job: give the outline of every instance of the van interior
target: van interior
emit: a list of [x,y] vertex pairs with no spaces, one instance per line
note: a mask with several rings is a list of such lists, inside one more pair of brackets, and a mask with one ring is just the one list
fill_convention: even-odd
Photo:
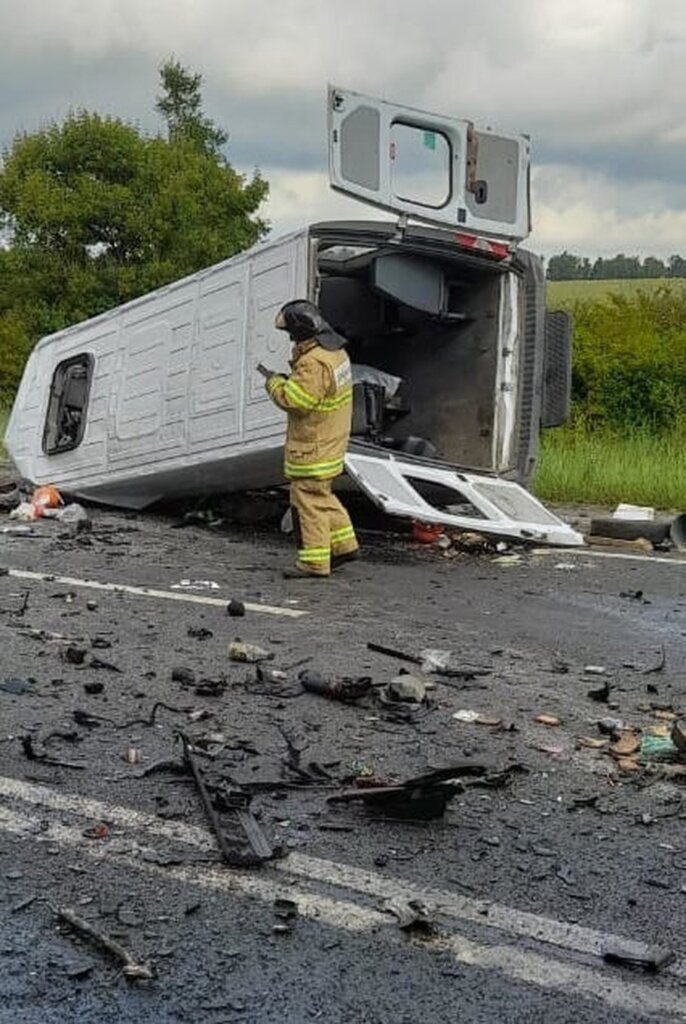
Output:
[[353,436],[412,455],[439,459],[464,467],[492,469],[501,279],[499,268],[491,263],[429,256],[389,246],[361,247],[321,243],[318,255],[318,305],[328,322],[347,338],[354,379]]

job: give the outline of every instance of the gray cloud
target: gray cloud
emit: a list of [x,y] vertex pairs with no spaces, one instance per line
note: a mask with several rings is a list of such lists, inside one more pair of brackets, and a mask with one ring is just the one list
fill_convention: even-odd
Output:
[[[533,241],[544,248],[561,248],[587,222],[589,234],[579,240],[597,252],[608,240],[637,244],[646,216],[655,218],[649,247],[656,248],[666,227],[659,217],[672,214],[675,225],[686,211],[686,190],[682,184],[686,152],[681,106],[686,83],[686,6],[679,0],[516,0],[422,0],[280,0],[140,0],[64,0],[48,5],[42,0],[0,0],[0,23],[4,25],[0,86],[0,143],[7,145],[17,130],[31,130],[47,119],[62,117],[69,108],[83,106],[124,117],[153,132],[160,126],[153,111],[159,63],[170,54],[204,75],[207,112],[231,132],[229,155],[242,170],[259,164],[271,177],[274,197],[269,211],[277,227],[293,227],[299,211],[325,216],[340,209],[340,200],[327,194],[324,93],[327,80],[418,107],[426,107],[531,134],[535,148],[535,220],[547,227]],[[592,224],[611,210],[605,238],[593,240]]]

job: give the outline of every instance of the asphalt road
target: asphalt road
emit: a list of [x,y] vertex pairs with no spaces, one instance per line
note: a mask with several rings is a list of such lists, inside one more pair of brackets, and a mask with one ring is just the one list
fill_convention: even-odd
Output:
[[[39,523],[34,538],[0,533],[0,564],[11,570],[0,581],[0,1021],[45,1024],[68,1021],[307,1022],[334,1024],[416,1024],[420,1022],[632,1022],[686,1020],[686,853],[684,783],[657,770],[622,774],[606,750],[578,746],[579,737],[599,738],[598,719],[610,716],[644,729],[664,724],[665,709],[685,709],[686,564],[580,553],[527,554],[517,565],[495,565],[487,556],[448,560],[401,537],[365,535],[365,560],[323,584],[280,579],[290,546],[274,526],[172,529],[169,518],[96,512],[91,533],[72,537],[55,523]],[[349,706],[302,692],[295,677],[299,667],[387,682],[403,664],[366,648],[369,641],[415,653],[428,648],[449,649],[456,665],[486,667],[490,673],[464,682],[435,677],[428,707],[407,722],[371,696]],[[151,765],[182,760],[178,729],[207,750],[198,757],[211,783],[244,787],[265,833],[287,856],[251,869],[223,865],[189,774]],[[501,785],[464,784],[441,818],[430,822],[389,820],[359,805],[326,802],[361,770],[394,781],[465,761],[485,768]],[[56,914],[68,907],[152,969],[152,980],[126,980],[114,956],[76,935]],[[601,953],[617,937],[665,946],[677,959],[658,974],[606,963]],[[227,646],[237,638],[267,648],[287,678],[257,681],[254,667],[230,662]],[[387,904],[415,900],[427,907],[432,932],[403,931]],[[285,921],[274,912],[279,898],[294,901],[296,916]],[[244,619],[225,614],[230,597],[249,603]],[[454,719],[457,711],[479,712],[489,725]],[[608,704],[587,696],[609,681]],[[535,722],[540,713],[559,718],[559,726]],[[605,668],[603,677],[585,672],[589,664]]]

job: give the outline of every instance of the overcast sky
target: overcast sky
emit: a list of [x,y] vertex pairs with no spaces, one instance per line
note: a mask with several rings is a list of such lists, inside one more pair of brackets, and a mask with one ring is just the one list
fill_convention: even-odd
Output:
[[230,131],[229,156],[239,170],[260,167],[272,186],[266,213],[277,233],[326,217],[365,215],[363,207],[328,191],[326,167],[325,98],[326,81],[403,103],[531,134],[533,146],[533,249],[548,254],[566,249],[589,254],[686,252],[686,0],[241,0],[0,0],[0,144],[8,145],[17,131],[31,130],[77,106],[121,116],[153,132],[160,126],[153,111],[160,63],[172,54],[188,67],[203,74],[207,114]]

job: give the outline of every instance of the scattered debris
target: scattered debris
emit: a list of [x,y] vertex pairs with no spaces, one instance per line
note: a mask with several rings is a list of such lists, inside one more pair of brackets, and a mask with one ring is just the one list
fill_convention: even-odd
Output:
[[595,676],[605,675],[607,670],[605,666],[597,665],[588,665],[584,667],[584,674],[589,675],[597,675]]
[[94,695],[102,693],[104,689],[104,683],[97,681],[84,683],[84,691],[90,695]]
[[273,930],[275,934],[287,934],[291,932],[298,915],[298,906],[296,902],[290,899],[284,898],[278,898],[274,900],[274,914],[278,919],[278,923],[274,925]]
[[40,751],[35,748],[31,735],[26,735],[20,740],[23,751],[27,759],[40,762],[47,765],[75,770],[83,770],[87,767],[85,764],[70,762],[57,759],[50,756],[44,751]]
[[273,660],[274,654],[269,652],[258,646],[237,640],[231,643],[229,647],[229,656],[230,660],[243,663],[255,663],[268,660]]
[[434,771],[398,784],[372,785],[345,790],[328,798],[329,803],[364,802],[368,808],[389,816],[407,819],[428,820],[442,816],[447,805],[457,791],[464,776],[478,777],[486,775],[487,770],[485,766],[468,761],[451,767]]
[[9,694],[16,695],[22,695],[26,693],[30,690],[31,685],[35,680],[16,677],[6,677],[0,680],[0,690]]
[[609,699],[612,687],[608,681],[605,681],[601,687],[587,691],[587,696],[594,701],[601,703],[607,703]]
[[127,721],[116,726],[117,729],[122,729],[129,728],[135,725],[141,725],[151,727],[155,724],[155,718],[158,710],[162,708],[175,714],[187,713],[190,709],[186,706],[182,707],[171,706],[161,700],[154,703],[149,716],[145,718],[139,718]]
[[407,901],[395,897],[382,903],[380,909],[395,916],[400,929],[406,931],[420,932],[426,935],[433,934],[436,929],[431,919],[429,909],[421,901],[416,899]]
[[591,533],[585,538],[587,543],[592,546],[611,547],[641,551],[645,553],[649,553],[653,551],[653,544],[643,536],[636,539],[620,539]]
[[205,590],[220,590],[220,584],[210,580],[200,580],[182,579],[179,583],[170,585],[172,590],[202,591]]
[[223,809],[233,811],[243,834],[250,847],[250,852],[239,851],[236,839],[228,837],[223,829],[222,824],[194,755],[190,740],[183,732],[178,733],[183,746],[184,761],[193,777],[208,819],[213,829],[222,858],[228,864],[235,867],[256,866],[265,861],[282,855],[281,848],[272,846],[249,808],[250,796],[240,791],[234,792],[227,797],[222,795]]
[[84,919],[68,908],[60,908],[55,911],[60,920],[68,925],[84,938],[88,939],[115,958],[122,966],[122,972],[129,980],[141,980],[150,979],[154,976],[151,969],[148,965],[137,962],[128,950],[117,941],[101,932]]
[[576,741],[576,745],[581,748],[596,749],[602,749],[608,747],[609,740],[607,739],[594,738],[590,737],[579,737]]
[[82,834],[85,838],[99,840],[104,840],[109,838],[110,832],[109,827],[105,822],[100,822],[95,826],[87,828],[82,831]]
[[671,739],[674,745],[679,752],[680,756],[686,757],[686,720],[683,719],[679,721],[675,721],[671,733]]
[[621,591],[619,595],[622,599],[637,601],[643,600],[644,591],[639,589],[640,590],[633,590]]
[[229,601],[227,608],[227,614],[231,617],[241,617],[245,616],[245,611],[246,611],[244,603],[239,600],[233,599]]
[[92,655],[87,665],[88,668],[99,670],[104,670],[122,674],[123,670],[115,664],[101,659]]
[[641,741],[639,733],[632,729],[623,729],[619,731],[618,737],[610,747],[610,752],[615,759],[621,759],[629,757],[638,752],[641,746]]
[[551,727],[555,727],[560,726],[561,722],[560,718],[553,715],[543,713],[537,715],[534,720],[536,723]]
[[204,678],[194,687],[194,692],[197,696],[210,697],[221,697],[224,693],[228,685],[228,680],[223,675],[217,678]]
[[76,665],[82,665],[86,659],[87,652],[84,648],[80,648],[73,646],[68,646],[64,652],[64,658],[68,663]]
[[173,682],[178,682],[185,686],[193,686],[196,681],[196,674],[192,669],[185,667],[179,666],[172,669],[171,678]]
[[139,764],[141,759],[140,752],[137,748],[129,746],[126,750],[123,756],[123,758],[127,764],[132,765]]
[[655,664],[646,668],[644,668],[642,674],[646,675],[663,672],[666,664],[666,653],[664,645],[661,645],[659,656]]
[[518,554],[505,554],[503,555],[499,555],[491,559],[491,564],[498,565],[505,567],[512,567],[520,565],[523,561],[522,555]]
[[641,506],[637,506],[632,504],[620,503],[612,514],[612,520],[647,521],[653,521],[655,517],[655,509],[651,507]]
[[600,732],[606,735],[614,736],[622,731],[624,727],[623,722],[619,719],[609,717],[600,720],[596,723]]
[[452,717],[456,720],[465,723],[469,723],[469,724],[478,722],[480,717],[480,713],[476,711],[468,709],[461,709],[454,713]]
[[213,632],[205,627],[189,627],[187,633],[189,637],[200,640],[205,640],[213,637]]
[[[367,647],[371,652],[379,653],[419,666],[423,672],[429,672],[445,678],[454,679],[471,680],[479,676],[490,675],[493,669],[485,667],[469,667],[459,668],[449,665],[450,659],[450,652],[438,651],[431,649],[422,651],[420,656],[408,654],[402,651],[371,642],[367,642]],[[447,661],[442,665],[442,658],[447,654]]]
[[281,670],[265,667],[259,664],[256,666],[256,677],[260,682],[275,683],[286,681],[288,677],[287,673]]
[[612,937],[606,940],[603,946],[602,953],[603,958],[606,962],[638,967],[654,972],[659,972],[675,960],[675,953],[663,947],[652,946],[636,941]]
[[419,676],[414,675],[407,673],[402,673],[391,680],[386,689],[386,694],[389,699],[394,701],[401,702],[420,704],[426,699],[426,681]]
[[308,692],[325,696],[331,699],[346,702],[350,702],[360,699],[370,692],[372,684],[371,677],[362,677],[355,679],[345,677],[339,678],[327,677],[314,670],[306,669],[298,673],[298,680],[303,688]]
[[640,745],[640,756],[642,762],[661,761],[671,761],[677,758],[679,751],[671,736],[657,736],[645,735],[641,738]]
[[412,538],[416,543],[425,544],[434,544],[442,534],[444,529],[442,525],[438,524],[428,524],[417,521],[412,521]]
[[556,674],[566,674],[569,672],[570,668],[569,662],[562,658],[556,653],[551,660],[551,671]]

